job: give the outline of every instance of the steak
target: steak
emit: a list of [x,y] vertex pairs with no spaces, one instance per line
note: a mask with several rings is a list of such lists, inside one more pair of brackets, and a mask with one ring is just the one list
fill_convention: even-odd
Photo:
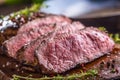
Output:
[[15,59],[19,61],[20,62],[25,62],[22,64],[27,64],[33,68],[37,67],[38,69],[42,71],[42,73],[49,74],[58,73],[62,73],[73,68],[77,65],[87,63],[96,59],[102,56],[111,52],[114,47],[114,42],[108,35],[108,34],[95,28],[91,27],[86,27],[79,22],[73,22],[69,19],[65,17],[61,16],[57,16],[49,15],[51,16],[47,16],[44,18],[38,18],[32,21],[27,23],[20,27],[17,33],[17,35],[7,40],[3,43],[3,49],[7,49],[5,50],[6,55]]
[[89,62],[95,60],[93,59],[99,58],[99,57],[104,55],[111,51],[113,51],[112,50],[114,46],[114,41],[108,37],[108,35],[103,32],[102,32],[95,28],[84,28],[86,29],[75,31],[77,32],[68,33],[68,32],[61,34],[56,34],[53,39],[53,36],[51,41],[51,39],[47,42],[44,44],[40,44],[39,46],[36,50],[36,56],[38,59],[39,64],[43,73],[49,74],[54,73],[62,73],[75,67],[76,65]]
[[[35,40],[30,43],[31,44],[26,45],[18,51],[19,57],[18,55],[18,59],[22,62],[29,63],[30,64],[34,64],[36,60],[35,53],[34,55],[35,49],[40,45],[37,45],[43,42],[51,37],[50,34],[51,36],[54,32],[53,30],[53,33],[51,33],[45,36],[42,36]],[[72,24],[66,23],[56,23],[56,27],[60,29],[57,31],[58,36],[59,34],[68,33],[75,32],[76,31],[84,28],[84,27],[81,23],[77,22],[73,22]]]
[[33,22],[28,22],[28,23],[22,26],[21,27],[18,31],[18,35],[19,33],[28,32],[30,30],[36,28],[34,27],[39,27],[45,25],[43,24],[48,25],[49,25],[53,23],[62,22],[66,22],[71,23],[71,20],[63,16],[54,16],[50,15],[52,16],[47,16],[46,18],[42,18],[31,21]]
[[[41,19],[36,19],[30,22],[29,22],[26,24],[22,26],[21,27],[18,31],[18,34],[17,35],[13,37],[8,40],[6,40],[3,44],[4,49],[6,49],[6,54],[7,52],[8,56],[15,58],[16,58],[17,54],[15,53],[25,45],[29,44],[30,42],[34,40],[40,36],[48,33],[53,31],[55,29],[54,25],[55,27],[55,24],[59,22],[70,23],[70,20],[63,17],[55,16],[49,16],[49,17]],[[46,25],[45,23],[46,21]]]

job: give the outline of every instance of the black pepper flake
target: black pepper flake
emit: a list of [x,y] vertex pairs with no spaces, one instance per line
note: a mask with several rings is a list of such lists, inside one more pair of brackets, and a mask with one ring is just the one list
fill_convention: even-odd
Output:
[[47,43],[46,42],[46,40],[44,40],[40,43],[43,44]]
[[117,69],[115,69],[117,74],[118,72],[119,74],[119,70]]
[[110,66],[110,62],[107,62],[107,68],[110,68],[111,64]]
[[114,60],[112,60],[112,62],[114,65],[116,61]]
[[111,64],[111,68],[114,69],[115,68],[114,64]]
[[100,69],[103,69],[104,67],[105,62],[104,64],[103,60],[100,64]]

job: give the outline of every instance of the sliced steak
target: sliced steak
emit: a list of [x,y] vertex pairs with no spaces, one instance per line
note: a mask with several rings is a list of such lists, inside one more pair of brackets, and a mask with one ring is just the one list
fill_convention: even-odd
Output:
[[36,57],[38,58],[39,62],[39,64],[43,73],[61,73],[71,69],[72,68],[73,68],[78,64],[86,63],[91,61],[104,55],[111,51],[113,51],[112,50],[114,46],[114,41],[110,38],[104,33],[95,28],[87,28],[76,32],[59,34],[57,32],[53,39],[51,39],[45,44],[40,44],[36,51]]
[[80,23],[78,22],[71,22],[71,20],[65,17],[61,16],[55,16],[51,15],[44,18],[38,18],[20,27],[20,28],[17,33],[17,35],[7,40],[3,43],[3,49],[7,49],[5,50],[8,56],[12,57],[21,62],[25,62],[25,64],[31,64],[26,66],[34,65],[30,67],[33,67],[31,68],[37,67],[37,70],[40,66],[42,72],[47,74],[56,73],[62,73],[75,67],[76,65],[89,62],[106,54],[108,54],[108,52],[112,51],[113,48],[115,43],[114,42],[107,34],[101,31],[96,28],[91,27],[87,28],[83,28],[85,27]]
[[66,22],[71,23],[71,20],[66,17],[62,16],[54,16],[50,15],[52,16],[48,16],[44,18],[40,18],[32,21],[33,22],[28,22],[28,23],[20,27],[19,31],[18,29],[18,35],[19,33],[28,32],[30,30],[35,28],[36,27],[43,26],[45,23],[45,25],[49,25],[53,23],[62,22]]
[[[62,19],[62,16],[59,20],[59,18],[56,17],[58,16],[53,17],[55,16],[51,16],[47,18],[46,18],[42,20],[43,19],[36,19],[30,22],[23,26],[22,26],[18,32],[20,34],[17,34],[17,35],[13,37],[8,40],[6,40],[3,44],[4,49],[6,49],[6,51],[8,54],[8,56],[15,58],[16,58],[17,54],[15,53],[25,45],[29,44],[30,42],[36,39],[40,36],[48,33],[53,31],[55,28],[56,27],[54,27],[56,23],[60,22],[69,23],[69,19],[68,22],[66,19]],[[45,23],[46,21],[46,25]]]
[[[47,31],[49,30],[50,33],[53,29],[54,31],[54,27],[52,26],[47,27],[43,26],[45,27],[42,29],[35,29],[28,32],[24,32],[23,34],[19,34],[14,37],[11,38],[3,43],[4,47],[8,50],[6,50],[9,56],[15,58],[17,54],[16,53],[17,51],[25,45],[29,44],[30,42],[34,40],[40,36],[44,34],[45,34],[49,33]],[[45,30],[47,29],[43,29],[45,28],[49,28],[50,29]],[[42,31],[43,30],[45,31]]]
[[[21,55],[18,56],[18,58],[21,62],[25,62],[25,63],[34,65],[36,61],[36,58],[34,53],[36,49],[39,45],[40,44],[46,41],[46,39],[50,39],[51,35],[50,37],[51,34],[52,33],[48,34],[46,37],[45,35],[43,39],[43,36],[42,36],[37,39],[33,41],[29,44],[24,46],[24,48],[22,48],[17,52]],[[70,33],[83,29],[84,27],[81,23],[77,22],[73,22],[72,24],[64,23],[56,23],[56,26],[57,28],[60,27],[58,31],[57,32],[58,36],[59,34]],[[53,32],[54,34],[54,31]]]

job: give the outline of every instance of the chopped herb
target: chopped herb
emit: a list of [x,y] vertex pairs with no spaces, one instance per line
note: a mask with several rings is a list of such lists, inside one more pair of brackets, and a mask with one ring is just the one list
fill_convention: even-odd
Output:
[[[116,42],[114,43],[119,43],[120,45],[120,34],[116,33],[117,34],[109,34],[109,36]],[[102,31],[108,32],[107,31],[105,27],[104,27],[99,27],[98,29]]]
[[115,73],[116,71],[117,70],[113,69],[112,68],[111,73]]
[[[32,13],[39,12],[40,8],[43,7],[48,7],[44,4],[42,3],[47,0],[33,0],[32,3],[33,3],[31,7],[30,8],[26,7],[25,9],[20,10],[17,12],[11,13],[10,15],[6,15],[12,17],[13,18],[14,18],[18,15],[22,15],[27,16],[25,17],[31,16]],[[0,15],[0,19],[2,19],[7,16],[4,16]],[[7,0],[9,1],[11,0]],[[20,1],[22,0],[18,0]],[[13,1],[14,3],[14,0]],[[16,0],[16,2],[17,2],[17,1]],[[11,16],[11,15],[12,15],[13,16]]]
[[22,79],[29,80],[73,80],[77,78],[78,79],[79,79],[86,76],[94,76],[98,74],[98,71],[96,70],[88,70],[87,72],[77,73],[79,74],[74,74],[66,76],[57,75],[57,76],[52,77],[48,77],[46,76],[41,78],[37,78],[25,77],[17,75],[13,75],[13,79],[11,80],[18,80]]
[[115,42],[120,44],[120,34],[116,33],[117,34],[110,34],[110,37],[113,38],[113,39]]
[[35,3],[29,8],[26,8],[17,12],[13,13],[15,15],[13,16],[19,15],[23,15],[28,16],[33,12],[38,12],[40,8],[42,5],[43,4]]
[[47,0],[5,0],[5,4],[10,5],[14,5],[23,4],[36,3],[40,3],[40,4],[44,2],[45,1]]
[[107,31],[105,27],[99,27],[98,29],[102,31],[106,31],[105,32]]

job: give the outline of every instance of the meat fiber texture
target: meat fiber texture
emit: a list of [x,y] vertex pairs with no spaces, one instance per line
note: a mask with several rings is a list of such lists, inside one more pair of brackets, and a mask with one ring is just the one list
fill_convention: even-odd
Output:
[[99,31],[97,28],[93,28],[92,27],[88,28],[85,28],[85,29],[70,33],[69,33],[60,34],[56,33],[56,36],[52,37],[52,39],[51,39],[43,45],[41,43],[40,45],[36,51],[36,54],[39,61],[40,66],[41,64],[41,69],[43,73],[61,73],[71,69],[72,68],[73,68],[78,64],[86,63],[92,61],[97,58],[106,54],[112,50],[114,46],[114,42],[110,37],[109,39],[108,35],[103,32]]
[[[69,18],[62,16],[51,16],[53,15],[49,16],[45,18],[37,19],[33,21],[28,23],[29,24],[26,24],[19,29],[18,34],[20,33],[27,32],[31,30],[41,26],[47,25],[50,26],[48,25],[53,25],[57,23],[58,22],[64,22],[71,23],[71,20]],[[29,25],[29,29],[28,27]]]
[[76,65],[89,62],[94,60],[106,54],[108,54],[108,52],[112,51],[113,48],[115,43],[114,42],[107,34],[107,33],[101,31],[96,28],[90,27],[87,28],[79,22],[71,22],[68,18],[60,16],[48,16],[48,17],[40,19],[36,19],[30,22],[29,22],[23,26],[18,30],[18,34],[10,39],[4,42],[3,45],[6,49],[8,57],[9,56],[17,59],[20,61],[24,61],[28,64],[34,64],[37,59],[37,64],[40,68],[42,72],[42,73],[49,74],[58,73],[62,73],[75,67]]
[[27,24],[24,25],[20,27],[19,31],[18,29],[18,33],[17,35],[13,37],[8,40],[6,40],[3,44],[5,48],[7,53],[8,53],[8,56],[15,58],[16,58],[17,54],[15,53],[25,45],[29,44],[29,43],[37,38],[42,35],[44,35],[48,33],[53,31],[55,29],[54,25],[59,22],[70,23],[71,21],[71,20],[65,17],[61,16],[49,16],[45,18],[39,18],[27,23]]
[[34,55],[36,55],[34,53],[36,49],[39,45],[39,44],[44,42],[45,44],[46,41],[54,36],[54,35],[56,31],[59,36],[59,34],[70,33],[75,32],[77,30],[83,29],[84,27],[81,23],[77,22],[73,22],[72,24],[67,23],[63,22],[65,23],[56,23],[55,28],[56,28],[53,32],[48,34],[49,35],[38,37],[37,39],[33,41],[29,44],[25,46],[23,46],[25,47],[21,49],[23,50],[19,50],[18,53],[18,54],[21,53],[18,57],[18,58],[21,62],[25,62],[30,64],[34,64],[34,62],[36,59]]

